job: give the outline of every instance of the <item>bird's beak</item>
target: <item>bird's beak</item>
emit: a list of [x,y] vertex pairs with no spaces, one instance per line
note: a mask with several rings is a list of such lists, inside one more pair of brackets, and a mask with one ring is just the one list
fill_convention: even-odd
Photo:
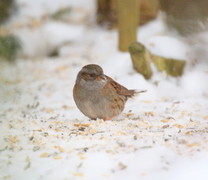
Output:
[[96,80],[101,81],[102,80],[101,76],[97,76],[96,79]]
[[99,75],[101,76],[97,76],[96,79],[97,80],[99,81],[104,80],[106,79],[104,75]]

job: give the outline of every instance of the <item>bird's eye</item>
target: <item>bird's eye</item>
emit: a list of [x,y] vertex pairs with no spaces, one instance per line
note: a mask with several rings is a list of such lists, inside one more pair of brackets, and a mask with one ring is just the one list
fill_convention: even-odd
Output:
[[90,77],[95,77],[95,74],[89,74]]

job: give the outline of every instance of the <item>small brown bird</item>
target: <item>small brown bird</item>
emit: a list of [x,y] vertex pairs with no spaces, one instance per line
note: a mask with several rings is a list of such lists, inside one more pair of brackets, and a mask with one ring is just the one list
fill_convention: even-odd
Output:
[[73,93],[74,100],[77,106],[82,113],[91,119],[95,119],[99,118],[101,119],[108,120],[114,117],[119,115],[123,110],[126,102],[128,98],[134,96],[135,93],[146,92],[144,91],[137,92],[134,90],[129,90],[123,86],[116,82],[111,78],[107,76],[103,73],[103,69],[99,66],[95,64],[90,64],[83,67],[77,76],[76,82],[74,86]]

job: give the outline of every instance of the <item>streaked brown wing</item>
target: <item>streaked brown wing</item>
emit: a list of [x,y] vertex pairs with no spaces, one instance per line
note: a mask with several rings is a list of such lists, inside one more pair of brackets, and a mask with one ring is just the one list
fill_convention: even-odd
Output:
[[114,88],[118,94],[122,95],[126,97],[131,97],[135,94],[135,90],[129,90],[115,81],[111,78],[105,75],[108,80]]

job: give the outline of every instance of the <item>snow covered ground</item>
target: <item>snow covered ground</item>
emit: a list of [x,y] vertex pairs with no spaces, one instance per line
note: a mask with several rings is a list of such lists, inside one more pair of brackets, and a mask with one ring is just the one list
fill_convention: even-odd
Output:
[[[138,39],[156,54],[189,60],[183,76],[179,78],[174,78],[155,71],[154,76],[151,80],[147,81],[139,74],[133,70],[129,53],[122,53],[117,50],[117,30],[108,31],[99,27],[94,23],[95,13],[95,0],[89,0],[46,0],[29,1],[25,0],[18,0],[17,3],[21,8],[8,24],[21,39],[24,45],[24,58],[19,59],[13,64],[6,62],[0,61],[0,161],[0,179],[23,180],[29,179],[58,180],[70,180],[74,179],[95,180],[101,179],[112,180],[118,179],[145,180],[189,180],[194,179],[207,180],[208,154],[208,64],[206,58],[207,36],[193,40],[183,38],[173,32],[169,32],[160,18],[138,29]],[[72,90],[77,73],[83,66],[90,63],[96,63],[102,66],[106,74],[130,89],[147,89],[148,92],[129,100],[123,113],[117,120],[103,122],[103,120],[92,121],[79,112],[72,98]],[[52,20],[46,15],[54,13],[58,8],[66,6],[71,7],[68,20],[63,22]],[[44,57],[45,53],[51,52],[58,47],[58,57]]]

